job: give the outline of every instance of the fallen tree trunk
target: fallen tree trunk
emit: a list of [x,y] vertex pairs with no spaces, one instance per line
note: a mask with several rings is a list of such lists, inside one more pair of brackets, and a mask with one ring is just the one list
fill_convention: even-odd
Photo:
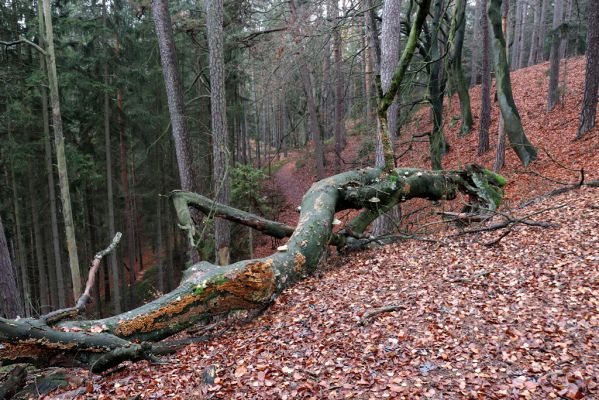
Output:
[[[347,172],[324,179],[314,184],[303,198],[299,221],[283,250],[264,258],[245,260],[225,266],[218,266],[205,262],[198,263],[186,270],[181,283],[176,289],[151,302],[133,310],[106,319],[81,321],[56,321],[55,325],[44,320],[28,319],[12,320],[0,319],[0,361],[5,364],[25,361],[40,365],[77,365],[89,367],[94,372],[105,370],[125,360],[153,359],[153,342],[163,339],[197,323],[238,310],[258,310],[267,307],[281,291],[295,282],[314,272],[332,239],[339,248],[360,240],[368,226],[379,215],[398,203],[414,198],[434,200],[454,199],[460,192],[469,195],[472,208],[495,209],[500,201],[505,180],[500,176],[477,166],[469,166],[461,171],[430,171],[411,168],[397,168],[389,174],[375,168]],[[220,216],[275,234],[290,234],[289,227],[228,207],[222,206],[186,192],[174,192],[172,196],[181,228],[186,230],[193,244],[197,240],[188,207],[207,207]],[[335,213],[346,209],[363,209],[361,213],[335,236],[331,231]]]

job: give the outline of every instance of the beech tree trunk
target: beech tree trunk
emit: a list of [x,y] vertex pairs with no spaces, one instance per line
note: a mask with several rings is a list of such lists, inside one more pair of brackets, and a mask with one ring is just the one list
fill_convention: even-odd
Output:
[[544,51],[546,38],[547,26],[547,14],[549,7],[549,0],[542,0],[541,13],[539,21],[539,29],[537,45],[536,56],[536,63],[544,62],[545,58],[545,53]]
[[[488,19],[486,13],[481,13],[481,20],[482,44],[482,74],[481,97],[481,106],[479,130],[478,154],[481,155],[489,150],[489,129],[491,122],[491,82],[490,59],[490,40]],[[479,0],[484,10],[486,10],[487,4],[487,0]]]
[[[316,182],[303,197],[298,225],[294,229],[283,228],[282,234],[291,235],[286,247],[267,257],[242,261],[226,266],[217,266],[204,261],[187,269],[181,283],[176,289],[149,303],[123,314],[99,320],[60,322],[62,318],[72,315],[73,310],[64,310],[36,319],[9,320],[0,318],[0,359],[3,363],[30,362],[39,366],[58,365],[83,365],[95,372],[103,371],[125,360],[151,359],[161,346],[150,343],[167,337],[199,322],[237,310],[260,310],[268,306],[281,291],[318,269],[320,259],[331,242],[339,247],[359,247],[364,244],[360,239],[371,222],[381,213],[401,202],[416,198],[432,200],[454,199],[459,192],[469,195],[473,205],[478,205],[483,209],[495,209],[500,201],[505,180],[500,176],[477,166],[468,166],[462,171],[430,171],[413,168],[398,168],[390,171],[374,168],[346,172]],[[202,196],[187,192],[174,192],[172,196],[180,225],[194,242],[195,230],[188,207],[213,207],[232,218],[263,231],[271,229],[275,223],[229,207],[202,200]],[[331,233],[335,213],[346,209],[363,209],[361,213],[336,234]]]
[[481,67],[479,67],[479,53],[482,53],[482,47],[480,43],[482,15],[487,15],[483,10],[486,10],[482,0],[476,0],[475,11],[472,33],[472,53],[470,61],[471,62],[470,87],[475,86],[478,82],[478,77],[480,73]]
[[452,81],[455,89],[457,90],[460,103],[461,119],[461,135],[467,134],[471,129],[474,122],[471,109],[469,92],[466,83],[462,65],[462,52],[464,40],[466,24],[466,0],[457,0],[451,25],[449,37],[449,44],[451,47],[451,52],[449,61]]
[[537,151],[529,141],[524,132],[519,114],[513,98],[510,77],[510,73],[505,50],[505,39],[502,31],[501,14],[500,12],[501,0],[490,0],[488,6],[488,16],[492,27],[493,35],[494,62],[496,74],[496,84],[497,96],[504,122],[504,127],[506,134],[509,139],[511,148],[515,151],[522,163],[526,166],[530,164],[537,156]]
[[580,123],[576,139],[581,139],[585,133],[593,128],[596,122],[596,112],[598,99],[599,79],[599,5],[591,1],[587,5],[588,23],[589,30],[587,37],[586,64],[586,70],[584,94],[580,118]]
[[551,38],[550,59],[549,82],[547,104],[547,110],[551,111],[559,101],[559,82],[560,52],[561,36],[558,32],[558,29],[562,22],[563,18],[563,0],[555,0]]
[[443,58],[441,55],[440,40],[441,26],[443,22],[444,6],[444,0],[435,0],[432,13],[433,17],[429,50],[429,61],[431,64],[429,72],[428,91],[431,105],[433,122],[433,129],[429,136],[429,140],[431,163],[432,169],[438,170],[442,169],[442,157],[450,150],[444,134],[443,125],[443,104],[446,82],[446,75],[442,68],[444,64]]

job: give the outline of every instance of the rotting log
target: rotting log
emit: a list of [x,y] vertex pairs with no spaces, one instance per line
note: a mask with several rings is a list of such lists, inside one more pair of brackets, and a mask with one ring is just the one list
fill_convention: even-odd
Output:
[[[159,341],[197,323],[238,310],[259,310],[267,307],[282,290],[315,271],[333,237],[336,246],[342,247],[362,237],[370,223],[380,214],[396,204],[414,198],[434,200],[454,199],[459,193],[467,194],[472,208],[495,209],[500,201],[505,181],[502,177],[480,167],[473,165],[457,171],[431,171],[412,168],[396,168],[389,173],[377,168],[371,168],[342,173],[316,182],[303,197],[299,220],[284,250],[263,258],[240,261],[226,266],[218,266],[205,262],[198,263],[186,270],[181,283],[176,289],[151,302],[130,311],[105,319],[81,321],[58,321],[53,325],[41,319],[0,320],[0,361],[4,364],[27,361],[39,365],[84,365],[96,373],[111,367],[125,360],[155,359],[152,342]],[[272,222],[231,208],[204,201],[196,195],[185,192],[173,192],[172,196],[181,228],[186,230],[191,241],[196,240],[188,207],[207,207],[220,217],[228,217],[255,227],[270,226]],[[346,209],[363,209],[361,213],[334,236],[332,230],[335,213]],[[289,229],[283,226],[282,233],[288,234]]]

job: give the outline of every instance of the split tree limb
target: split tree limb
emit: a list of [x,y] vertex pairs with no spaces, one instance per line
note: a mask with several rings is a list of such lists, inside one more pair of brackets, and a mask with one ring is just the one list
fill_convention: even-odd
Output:
[[92,260],[85,289],[77,301],[75,306],[73,307],[57,310],[49,313],[41,317],[40,320],[47,325],[51,325],[67,318],[72,318],[84,312],[86,305],[91,299],[91,291],[94,286],[97,273],[101,263],[102,258],[114,250],[117,246],[122,236],[121,232],[117,232],[114,237],[110,245],[105,249],[97,253]]

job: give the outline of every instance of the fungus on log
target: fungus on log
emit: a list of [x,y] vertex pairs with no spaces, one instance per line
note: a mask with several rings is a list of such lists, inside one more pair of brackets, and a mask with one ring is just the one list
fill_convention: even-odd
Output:
[[[281,291],[314,271],[330,243],[340,248],[359,245],[365,230],[374,219],[395,205],[413,198],[435,200],[454,199],[459,192],[469,195],[471,207],[481,210],[495,209],[500,201],[505,180],[501,176],[475,165],[471,165],[460,171],[431,171],[412,168],[397,168],[387,174],[377,167],[342,173],[316,182],[303,197],[298,225],[294,228],[229,207],[225,207],[197,194],[178,191],[171,193],[181,228],[187,231],[189,239],[195,244],[196,238],[189,211],[189,206],[198,208],[205,212],[243,224],[277,237],[290,236],[285,249],[263,258],[240,261],[226,266],[217,266],[203,261],[186,270],[181,283],[176,289],[140,307],[118,315],[100,320],[66,321],[27,319],[8,320],[0,318],[0,361],[4,364],[27,361],[38,365],[74,365],[85,366],[96,372],[112,367],[125,360],[155,359],[153,353],[157,345],[153,344],[199,322],[237,310],[258,310],[267,307]],[[361,213],[336,234],[331,233],[335,213],[346,209],[363,209]]]

